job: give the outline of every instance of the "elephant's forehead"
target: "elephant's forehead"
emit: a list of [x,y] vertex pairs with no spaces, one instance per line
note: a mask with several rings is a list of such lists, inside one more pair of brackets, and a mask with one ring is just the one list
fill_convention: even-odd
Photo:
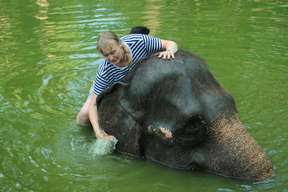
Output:
[[133,78],[130,83],[130,87],[133,91],[135,94],[144,96],[145,95],[152,91],[152,89],[156,88],[157,86],[161,86],[161,83],[169,83],[170,88],[177,88],[177,81],[176,83],[177,78],[182,77],[180,76],[185,76],[185,72],[182,70],[173,70],[173,68],[169,67],[169,63],[165,68],[163,67],[159,67],[159,65],[155,65],[147,67],[146,66],[139,69],[135,74]]
[[162,106],[160,107],[153,107],[153,111],[156,113],[161,113],[164,111],[174,110],[174,113],[179,113],[178,116],[185,115],[190,116],[201,113],[210,119],[214,119],[219,114],[226,110],[234,110],[233,101],[225,91],[221,87],[209,71],[205,63],[200,60],[195,59],[193,55],[186,54],[186,55],[180,53],[175,59],[168,61],[161,59],[152,58],[139,65],[132,75],[132,77],[129,82],[129,86],[125,88],[125,102],[129,104],[126,105],[138,110],[135,111],[144,111],[152,106]]

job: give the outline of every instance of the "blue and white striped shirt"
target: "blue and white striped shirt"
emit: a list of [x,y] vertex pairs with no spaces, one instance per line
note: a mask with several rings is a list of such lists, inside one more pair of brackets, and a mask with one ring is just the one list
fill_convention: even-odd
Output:
[[93,84],[93,92],[97,95],[101,94],[105,90],[114,84],[121,81],[135,65],[142,60],[161,50],[161,40],[152,36],[148,35],[140,34],[130,34],[121,38],[121,41],[126,44],[129,49],[132,56],[132,60],[130,64],[126,67],[119,67],[113,64],[106,60],[100,65],[96,78],[95,82]]

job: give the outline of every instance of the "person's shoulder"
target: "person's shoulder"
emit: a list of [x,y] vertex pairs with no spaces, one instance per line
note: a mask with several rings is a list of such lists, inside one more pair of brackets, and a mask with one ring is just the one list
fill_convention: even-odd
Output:
[[109,66],[109,61],[103,58],[103,59],[100,60],[99,63],[98,63],[100,68],[107,68],[105,67]]
[[107,60],[103,59],[105,58],[101,58],[97,60],[96,59],[96,64],[98,64],[100,66],[105,65],[105,64]]

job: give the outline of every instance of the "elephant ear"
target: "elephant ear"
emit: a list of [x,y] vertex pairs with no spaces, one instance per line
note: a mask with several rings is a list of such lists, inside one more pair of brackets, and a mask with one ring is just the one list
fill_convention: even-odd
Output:
[[125,78],[123,81],[125,84],[125,86],[123,90],[123,94],[121,95],[120,102],[121,106],[137,121],[140,122],[143,118],[144,114],[145,102],[151,90],[151,86],[155,80],[156,79],[151,76],[147,76],[147,67],[145,67],[147,60],[144,60],[141,62],[133,68]]
[[97,97],[97,101],[96,99],[97,106],[101,106],[100,105],[103,99],[104,98],[108,95],[113,94],[113,92],[118,92],[115,90],[120,89],[121,89],[127,86],[127,83],[125,82],[120,82],[113,84],[113,85],[104,91],[98,96]]
[[127,154],[132,156],[141,157],[142,155],[142,146],[141,142],[142,134],[142,129],[141,127],[130,114],[130,113],[125,110],[120,103],[120,99],[123,94],[123,90],[127,85],[124,83],[117,83],[107,90],[97,98],[97,103],[99,122],[102,129],[109,134],[114,136],[119,140],[116,146],[116,150],[121,153]]

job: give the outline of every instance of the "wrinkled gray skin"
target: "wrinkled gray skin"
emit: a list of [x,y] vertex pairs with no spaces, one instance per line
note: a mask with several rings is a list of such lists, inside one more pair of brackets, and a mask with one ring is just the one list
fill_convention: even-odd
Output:
[[[174,60],[165,60],[154,57],[142,62],[128,76],[123,83],[117,84],[98,97],[98,113],[101,127],[108,133],[114,135],[119,141],[116,147],[118,152],[144,158],[173,168],[191,170],[202,168],[216,174],[234,178],[249,180],[264,180],[272,175],[272,165],[263,152],[261,148],[249,134],[240,122],[233,98],[222,88],[209,71],[204,61],[200,58],[190,53],[183,51],[178,51]],[[159,127],[167,127],[173,134],[173,140],[166,139],[159,133]]]

